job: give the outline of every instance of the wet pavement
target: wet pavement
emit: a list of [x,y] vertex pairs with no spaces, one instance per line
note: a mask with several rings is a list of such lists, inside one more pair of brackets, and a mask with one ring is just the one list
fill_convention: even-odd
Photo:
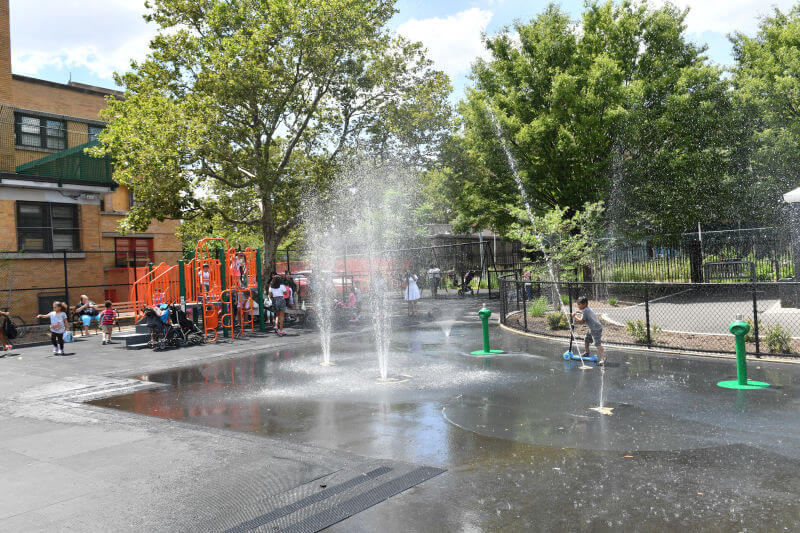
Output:
[[486,358],[467,355],[481,342],[479,328],[470,310],[439,327],[419,325],[395,332],[389,364],[391,383],[378,382],[378,366],[369,335],[335,340],[332,367],[320,366],[321,357],[315,343],[264,350],[254,355],[139,376],[164,386],[95,401],[95,405],[266,437],[288,444],[301,443],[377,459],[444,468],[445,472],[333,526],[334,531],[619,531],[660,531],[689,527],[709,531],[757,531],[796,530],[800,524],[800,416],[800,365],[750,362],[750,377],[774,385],[763,391],[734,391],[717,388],[716,381],[735,377],[733,360],[610,351],[610,363],[606,369],[579,370],[580,364],[561,359],[565,345],[492,330],[494,343],[509,353]]

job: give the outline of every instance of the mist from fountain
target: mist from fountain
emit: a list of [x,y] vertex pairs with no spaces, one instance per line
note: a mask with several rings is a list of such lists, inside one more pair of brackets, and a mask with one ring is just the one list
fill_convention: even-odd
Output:
[[[306,227],[314,261],[313,270],[318,281],[314,286],[324,364],[330,358],[330,338],[333,322],[335,289],[329,277],[336,269],[336,258],[341,252],[345,243],[351,251],[347,257],[360,260],[352,263],[363,264],[366,258],[367,269],[355,270],[352,266],[346,270],[349,275],[368,281],[368,290],[364,292],[372,327],[380,379],[386,381],[389,376],[390,349],[392,337],[392,305],[390,280],[397,265],[393,264],[386,251],[399,248],[409,236],[415,183],[411,180],[412,173],[393,165],[379,165],[358,161],[343,171],[324,200],[309,202],[313,207],[308,215]],[[321,270],[321,276],[316,275]]]

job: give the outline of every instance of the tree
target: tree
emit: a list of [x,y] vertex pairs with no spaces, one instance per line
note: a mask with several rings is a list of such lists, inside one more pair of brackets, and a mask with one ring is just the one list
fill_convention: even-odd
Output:
[[581,18],[581,28],[553,4],[529,23],[516,23],[512,29],[486,40],[492,58],[475,64],[472,75],[475,84],[458,110],[464,122],[463,157],[484,171],[471,170],[463,179],[471,184],[461,188],[470,199],[458,202],[479,207],[467,215],[472,220],[489,217],[491,227],[503,232],[513,221],[504,205],[520,205],[520,193],[497,136],[503,136],[519,166],[518,176],[534,211],[542,212],[557,207],[575,213],[588,202],[604,201],[615,230],[633,233],[671,232],[726,218],[730,212],[726,187],[733,163],[730,143],[735,131],[729,88],[719,69],[708,64],[702,49],[685,39],[684,13],[669,4],[654,9],[645,3],[609,2],[588,4]]
[[350,150],[363,149],[412,161],[429,159],[448,123],[449,83],[445,75],[432,69],[420,45],[393,36],[385,26],[395,11],[391,0],[151,0],[147,19],[161,26],[147,59],[115,79],[125,90],[125,99],[111,100],[104,116],[110,123],[101,136],[102,147],[95,151],[115,158],[115,180],[133,189],[138,201],[123,223],[128,228],[142,229],[151,219],[217,217],[233,227],[255,228],[263,238],[265,272],[273,269],[277,245],[298,225],[302,194],[325,190],[336,174],[337,161]]
[[800,185],[800,4],[785,13],[775,9],[772,16],[762,20],[757,35],[751,38],[737,31],[731,38],[733,44],[735,63],[733,74],[737,112],[746,122],[747,127],[741,138],[741,145],[746,147],[746,164],[742,169],[745,178],[739,205],[745,216],[755,221],[773,224],[783,217],[781,195]]

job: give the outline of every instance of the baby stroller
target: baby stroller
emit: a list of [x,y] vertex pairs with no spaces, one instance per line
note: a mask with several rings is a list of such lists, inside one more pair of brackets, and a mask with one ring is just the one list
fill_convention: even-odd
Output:
[[458,295],[461,297],[465,297],[469,291],[471,296],[474,296],[474,291],[469,285],[475,275],[475,271],[471,270],[464,274],[461,285],[458,291]]
[[[148,346],[153,349],[165,349],[168,347],[175,347],[180,346],[180,337],[175,329],[170,322],[170,311],[168,305],[162,304],[159,308],[162,314],[160,317],[153,308],[146,308],[144,322],[150,330],[151,337],[148,342]],[[163,315],[166,314],[166,323]]]
[[178,345],[195,345],[205,343],[205,337],[203,333],[200,329],[197,324],[189,320],[185,312],[177,305],[173,305],[169,307],[169,327],[174,330],[174,336],[178,341]]

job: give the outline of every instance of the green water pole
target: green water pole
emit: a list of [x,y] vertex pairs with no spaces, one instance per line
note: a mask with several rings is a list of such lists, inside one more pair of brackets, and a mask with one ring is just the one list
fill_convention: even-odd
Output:
[[744,390],[761,389],[769,387],[768,383],[757,381],[748,380],[747,374],[746,353],[745,337],[750,329],[750,325],[739,317],[729,326],[729,330],[735,337],[735,341],[737,365],[737,380],[719,381],[717,386],[724,388]]
[[484,304],[483,308],[478,311],[478,315],[481,319],[482,323],[483,345],[483,350],[477,350],[470,353],[474,355],[490,355],[503,353],[503,350],[494,350],[490,349],[489,328],[488,320],[491,315],[491,310],[487,308],[485,304]]
[[184,261],[179,259],[178,263],[179,285],[179,290],[180,304],[181,308],[185,313],[186,309],[186,289],[185,272]]

